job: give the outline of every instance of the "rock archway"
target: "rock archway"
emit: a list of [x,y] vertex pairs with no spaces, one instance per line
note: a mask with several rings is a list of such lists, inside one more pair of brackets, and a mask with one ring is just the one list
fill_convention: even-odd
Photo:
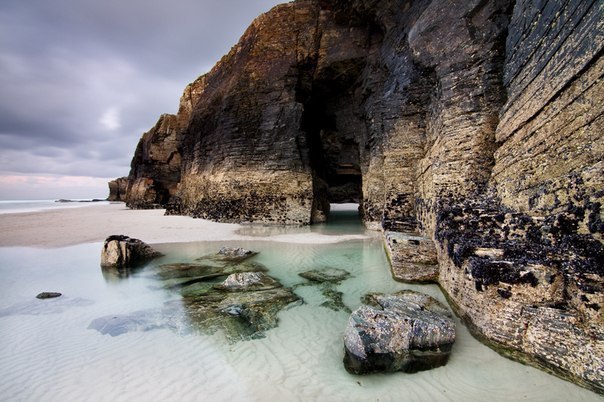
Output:
[[[365,64],[363,59],[352,59],[332,64],[315,74],[310,82],[301,81],[298,87],[298,100],[304,107],[301,124],[301,129],[306,133],[310,165],[313,173],[315,205],[317,212],[313,216],[313,222],[321,222],[327,218],[330,203],[361,203],[363,198],[362,193],[362,162],[360,146],[364,139],[366,127],[360,111],[360,76]],[[300,74],[302,80],[310,74]]]

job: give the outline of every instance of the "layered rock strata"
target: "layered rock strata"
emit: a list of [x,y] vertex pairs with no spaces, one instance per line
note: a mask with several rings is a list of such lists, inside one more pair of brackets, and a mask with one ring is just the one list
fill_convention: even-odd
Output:
[[126,200],[131,207],[167,206],[167,212],[230,222],[253,222],[303,224],[327,220],[330,202],[360,201],[362,217],[368,227],[385,231],[394,274],[404,280],[437,280],[473,332],[504,353],[604,393],[603,261],[604,143],[602,135],[604,108],[604,4],[595,0],[554,1],[500,0],[444,1],[300,0],[279,6],[258,18],[214,69],[188,86],[183,95],[177,116],[164,116],[139,142],[128,181]]

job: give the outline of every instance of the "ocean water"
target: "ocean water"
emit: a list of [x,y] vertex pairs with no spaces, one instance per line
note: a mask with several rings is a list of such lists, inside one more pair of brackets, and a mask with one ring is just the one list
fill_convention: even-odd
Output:
[[103,201],[87,202],[91,200],[71,200],[74,202],[56,202],[56,200],[0,200],[0,214],[34,212],[46,210],[83,207],[88,206],[104,204],[108,204],[108,201]]
[[[112,315],[116,316],[162,308],[167,303],[178,304],[181,295],[160,286],[154,274],[159,264],[190,261],[217,250],[223,245],[246,247],[260,252],[252,260],[265,265],[271,275],[287,286],[295,286],[306,281],[297,274],[310,269],[329,267],[346,269],[353,275],[336,287],[344,293],[343,302],[352,310],[359,305],[361,296],[368,292],[389,292],[409,288],[424,292],[446,302],[438,287],[402,284],[392,281],[380,238],[375,236],[360,240],[353,240],[330,244],[298,244],[260,240],[254,241],[159,244],[154,246],[167,255],[124,278],[103,271],[99,266],[101,243],[55,249],[0,248],[0,401],[104,400],[109,401],[360,401],[511,401],[602,400],[596,394],[527,366],[503,358],[471,337],[466,328],[457,321],[457,339],[447,366],[414,374],[398,373],[356,376],[347,373],[342,365],[343,351],[342,336],[349,314],[324,307],[325,298],[316,286],[296,286],[295,291],[304,301],[280,312],[278,327],[267,331],[264,338],[232,343],[221,333],[209,335],[187,330],[187,315],[173,317],[169,327],[157,322],[157,329],[133,330],[116,336],[104,335],[88,326],[97,318]],[[361,225],[350,221],[352,217],[344,213],[323,229],[336,236],[365,232]],[[37,300],[35,295],[43,291],[57,291],[64,294],[59,299]]]

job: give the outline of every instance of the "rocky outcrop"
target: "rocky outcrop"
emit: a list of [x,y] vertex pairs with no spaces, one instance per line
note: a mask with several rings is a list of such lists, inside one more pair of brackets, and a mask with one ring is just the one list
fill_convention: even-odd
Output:
[[[604,6],[596,0],[555,1],[501,0],[444,1],[300,0],[279,6],[258,18],[214,69],[188,86],[183,95],[177,116],[165,116],[139,142],[128,181],[127,203],[134,207],[166,206],[168,212],[228,222],[256,222],[302,224],[325,221],[329,215],[329,202],[360,200],[363,220],[369,228],[385,230],[394,276],[403,280],[438,281],[474,333],[504,353],[604,393],[604,354],[601,310],[603,306],[604,149],[601,132],[604,113]],[[546,339],[559,339],[564,352],[547,347]]]
[[109,189],[109,195],[107,198],[108,201],[126,201],[126,196],[129,182],[127,177],[122,177],[117,179],[113,180],[108,183]]
[[104,242],[101,254],[101,266],[105,268],[125,268],[134,267],[162,255],[150,246],[141,240],[122,235],[114,235],[108,237]]
[[373,306],[363,305],[352,313],[344,337],[345,356],[344,364],[347,371],[354,374],[365,374],[378,372],[401,371],[412,373],[441,366],[446,363],[455,339],[455,328],[451,312],[444,306],[432,297],[412,291],[403,291],[392,295],[372,294],[364,299]]
[[575,233],[581,219],[567,212],[543,218],[503,211],[495,202],[468,203],[443,208],[438,218],[436,231],[439,248],[440,273],[439,282],[447,291],[452,305],[475,335],[508,356],[537,365],[558,375],[568,376],[570,372],[576,381],[600,391],[604,373],[604,318],[601,307],[604,300],[604,250],[601,243],[590,236]]

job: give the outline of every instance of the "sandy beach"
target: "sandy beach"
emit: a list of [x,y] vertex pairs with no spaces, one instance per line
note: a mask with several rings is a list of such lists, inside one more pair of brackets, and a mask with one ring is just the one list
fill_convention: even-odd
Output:
[[[140,239],[148,243],[166,243],[200,241],[239,240],[257,240],[263,237],[276,241],[295,243],[330,243],[338,241],[367,238],[363,235],[331,236],[308,231],[297,234],[279,234],[269,228],[265,234],[241,235],[237,233],[245,225],[219,223],[183,216],[164,216],[164,210],[130,210],[122,202],[102,205],[92,205],[79,208],[61,209],[32,212],[4,214],[0,215],[0,247],[25,246],[51,248],[102,241],[110,235],[121,234]],[[355,208],[352,204],[346,204],[338,208]]]

